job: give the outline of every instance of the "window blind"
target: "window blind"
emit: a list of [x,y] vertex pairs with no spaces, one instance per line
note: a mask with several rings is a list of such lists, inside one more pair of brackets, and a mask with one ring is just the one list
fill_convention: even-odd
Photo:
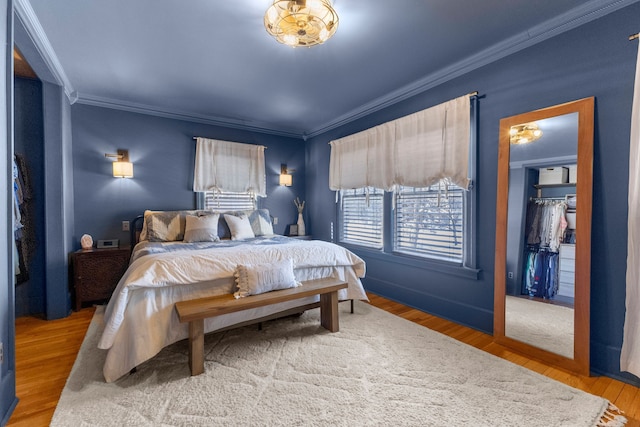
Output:
[[203,192],[202,207],[198,207],[201,209],[211,210],[223,212],[228,211],[235,211],[254,210],[256,205],[255,200],[251,193],[244,193],[226,192]]
[[394,251],[440,259],[449,261],[462,262],[464,242],[463,232],[464,208],[464,190],[454,185],[448,185],[446,192],[443,185],[439,184],[424,188],[400,187],[395,194],[395,216]]
[[367,195],[367,189],[347,190],[343,191],[341,202],[342,206],[341,213],[341,228],[340,241],[347,243],[351,243],[374,248],[382,248],[383,244],[383,202],[384,192],[379,189],[374,189],[370,188]]

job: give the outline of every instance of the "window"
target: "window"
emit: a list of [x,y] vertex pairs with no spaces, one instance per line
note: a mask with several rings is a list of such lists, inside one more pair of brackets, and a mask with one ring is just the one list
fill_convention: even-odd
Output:
[[441,181],[440,183],[425,188],[400,187],[394,192],[395,202],[394,229],[394,251],[419,256],[462,263],[464,253],[464,219],[465,191],[457,186]]
[[[476,192],[473,186],[476,173],[477,129],[477,96],[470,102],[469,96],[464,96],[358,133],[331,141],[329,188],[343,193],[338,213],[340,242],[378,249],[383,253],[429,260],[432,268],[463,275],[474,274],[476,262]],[[365,189],[345,190],[359,186],[385,188],[369,193],[369,202]],[[447,179],[427,186],[444,175]],[[422,261],[404,260],[410,265]],[[415,187],[403,186],[406,182]]]
[[[346,190],[342,192],[340,215],[340,242],[353,244],[403,254],[467,265],[469,256],[466,252],[468,241],[465,224],[471,192],[444,181],[429,187],[419,188],[399,186],[386,201],[382,190],[369,188],[368,202],[366,189]],[[393,213],[387,217],[393,218],[390,243],[386,245],[383,236],[385,213]]]
[[380,249],[383,245],[383,218],[384,192],[379,189],[371,188],[363,189],[345,190],[342,192],[340,216],[340,241]]
[[221,191],[222,192],[198,192],[197,208],[224,212],[225,211],[235,211],[252,210],[256,208],[255,200],[252,194],[247,192],[238,193]]

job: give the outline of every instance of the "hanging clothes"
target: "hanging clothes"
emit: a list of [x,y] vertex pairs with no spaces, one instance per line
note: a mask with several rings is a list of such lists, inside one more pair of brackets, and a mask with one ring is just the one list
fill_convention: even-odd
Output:
[[528,204],[525,222],[526,247],[524,256],[525,264],[523,275],[523,293],[532,296],[548,299],[554,298],[558,292],[559,284],[559,248],[564,239],[565,230],[567,226],[566,216],[567,204],[562,200],[538,199],[531,199]]
[[529,245],[538,245],[542,248],[549,248],[553,251],[558,252],[559,246],[563,241],[565,232],[567,225],[566,217],[567,205],[564,200],[532,199],[528,203],[525,224],[526,228],[525,232],[527,237],[526,242]]
[[529,246],[526,251],[525,257],[524,292],[530,296],[550,299],[555,297],[559,288],[559,256],[558,252],[554,252],[534,246]]
[[14,207],[13,211],[14,229],[14,243],[13,247],[14,255],[15,281],[16,285],[27,281],[29,277],[28,272],[28,265],[33,253],[35,245],[35,240],[33,224],[31,224],[32,218],[31,210],[28,203],[31,199],[31,191],[25,159],[16,153],[13,159],[13,193]]

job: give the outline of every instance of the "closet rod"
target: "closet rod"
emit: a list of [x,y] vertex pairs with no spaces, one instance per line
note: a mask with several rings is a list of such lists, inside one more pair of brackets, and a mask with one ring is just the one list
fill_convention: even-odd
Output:
[[640,37],[640,33],[635,33],[637,34],[633,34],[628,37],[629,41],[631,41],[639,38]]

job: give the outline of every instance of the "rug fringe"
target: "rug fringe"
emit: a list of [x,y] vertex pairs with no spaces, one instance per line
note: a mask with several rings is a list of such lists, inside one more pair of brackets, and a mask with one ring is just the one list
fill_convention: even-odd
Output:
[[628,420],[623,416],[624,412],[608,401],[608,407],[604,411],[600,419],[596,425],[596,427],[620,427],[625,425]]

